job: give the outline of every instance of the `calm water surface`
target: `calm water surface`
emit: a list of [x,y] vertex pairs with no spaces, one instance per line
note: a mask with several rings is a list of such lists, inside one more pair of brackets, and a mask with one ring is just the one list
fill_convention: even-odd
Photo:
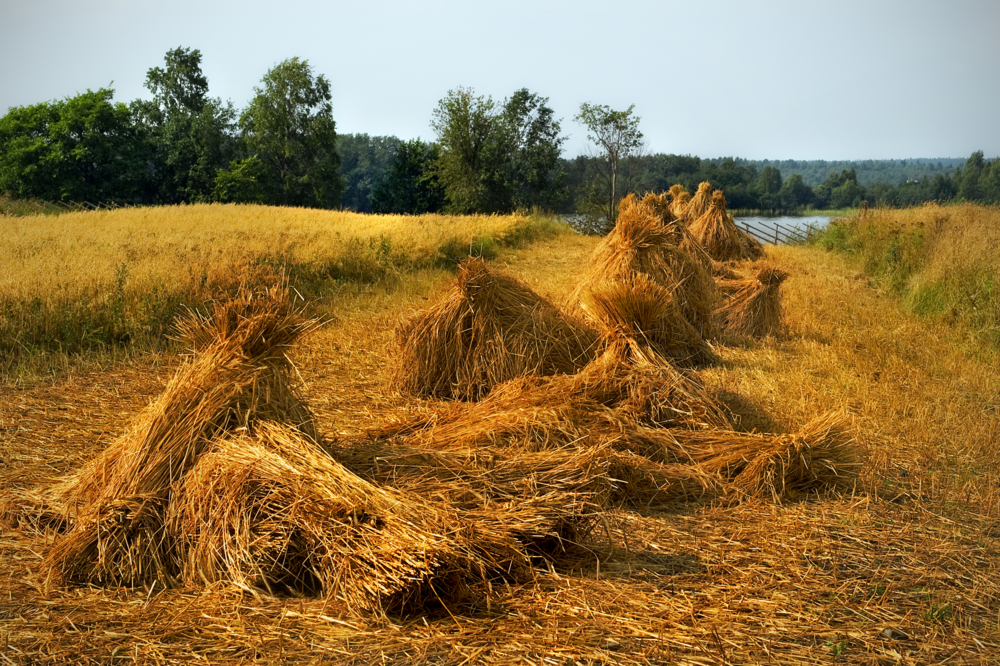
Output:
[[813,229],[821,229],[826,227],[830,221],[830,216],[797,216],[763,217],[756,216],[754,217],[736,217],[735,220],[741,227],[745,223],[764,229],[772,228],[777,224],[783,227],[807,229],[810,225]]

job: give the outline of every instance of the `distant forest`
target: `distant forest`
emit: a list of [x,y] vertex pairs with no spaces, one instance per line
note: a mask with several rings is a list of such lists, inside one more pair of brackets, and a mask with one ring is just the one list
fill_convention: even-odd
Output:
[[380,213],[507,213],[517,210],[555,211],[605,222],[592,228],[609,228],[617,215],[617,202],[629,192],[665,191],[678,182],[693,192],[703,180],[724,191],[730,209],[787,212],[873,205],[910,206],[933,200],[1000,203],[1000,158],[989,160],[979,151],[966,159],[946,158],[852,161],[750,160],[732,157],[705,159],[689,155],[643,154],[641,124],[633,109],[617,110],[584,102],[573,120],[583,126],[597,150],[593,155],[568,158],[562,154],[566,138],[547,98],[523,88],[498,101],[462,87],[449,91],[429,113],[433,140],[337,133],[333,116],[330,81],[298,57],[285,60],[266,73],[243,110],[210,95],[198,50],[178,47],[167,52],[163,67],[149,68],[145,83],[151,98],[115,103],[113,89],[90,90],[72,97],[9,109],[0,120],[0,194],[10,199],[128,205],[155,205],[214,201],[342,209]]
[[[952,175],[956,169],[965,165],[967,158],[914,158],[910,159],[838,161],[814,160],[748,160],[736,158],[735,163],[740,166],[749,165],[754,166],[759,171],[765,167],[772,166],[778,169],[784,179],[796,174],[801,175],[805,183],[811,187],[816,187],[826,180],[831,172],[855,171],[858,183],[865,187],[877,183],[897,184],[909,181],[919,181],[939,175]],[[707,161],[718,164],[726,158],[716,158]]]
[[[624,165],[622,177],[623,192],[665,191],[673,184],[680,183],[693,192],[702,180],[724,190],[730,208],[737,209],[782,212],[799,212],[809,209],[850,208],[866,203],[870,205],[911,206],[933,200],[942,202],[961,199],[986,203],[1000,203],[1000,160],[986,161],[981,151],[968,158],[845,161],[749,160],[738,158],[704,158],[667,154],[637,156]],[[392,136],[371,137],[365,134],[347,134],[338,136],[338,151],[341,155],[344,184],[342,207],[361,212],[372,212],[371,192],[383,181],[395,158],[396,149],[405,142]],[[553,180],[562,184],[555,210],[566,215],[585,210],[591,193],[588,187],[601,161],[599,157],[580,156],[569,159],[560,157],[553,168]]]

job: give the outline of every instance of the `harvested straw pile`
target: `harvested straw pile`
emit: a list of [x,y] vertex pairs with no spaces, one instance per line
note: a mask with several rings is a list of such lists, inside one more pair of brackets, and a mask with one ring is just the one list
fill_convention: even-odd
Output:
[[172,585],[222,581],[275,593],[318,594],[341,601],[350,609],[376,611],[401,610],[412,604],[464,595],[475,583],[491,578],[519,576],[527,571],[528,561],[522,545],[501,523],[473,522],[405,494],[378,488],[347,470],[320,446],[309,409],[296,393],[285,348],[312,325],[289,306],[287,290],[277,289],[261,294],[244,291],[234,300],[217,304],[210,317],[189,316],[179,327],[181,337],[192,343],[197,352],[178,371],[162,395],[137,418],[129,430],[77,474],[47,494],[48,515],[61,513],[65,528],[44,561],[51,579],[61,583],[124,586]]
[[851,434],[845,417],[837,412],[830,412],[814,419],[794,434],[776,436],[717,431],[669,431],[677,438],[678,446],[707,471],[720,474],[730,480],[728,486],[734,500],[752,498],[769,499],[777,502],[824,490],[846,490],[852,486],[863,463],[863,455]]
[[638,340],[649,346],[657,353],[682,365],[702,365],[716,362],[718,358],[710,346],[684,315],[679,306],[675,294],[643,274],[639,273],[630,278],[620,281],[598,283],[582,294],[581,305],[593,321],[597,322],[608,340]]
[[455,285],[440,303],[412,317],[397,330],[400,352],[395,376],[397,384],[402,390],[419,395],[477,400],[487,394],[495,385],[519,376],[573,373],[594,356],[596,336],[580,321],[564,313],[516,279],[498,272],[481,260],[471,259],[461,264]]
[[726,296],[715,312],[719,327],[723,333],[740,337],[759,338],[779,333],[783,323],[781,300],[781,285],[788,277],[787,273],[773,265],[766,265],[758,269],[754,276],[737,280],[723,280],[719,282],[720,289]]
[[675,225],[664,226],[653,207],[628,196],[622,202],[618,221],[615,227],[602,241],[595,250],[591,260],[591,269],[571,296],[572,307],[578,307],[586,292],[605,282],[627,282],[639,274],[644,274],[671,294],[680,311],[702,338],[714,337],[716,331],[712,315],[718,296],[715,283],[710,272],[696,259],[679,247],[682,237],[681,229]]
[[704,215],[710,209],[713,198],[714,191],[709,181],[703,181],[699,185],[695,193],[690,199],[684,211],[684,217],[688,224],[692,223]]
[[677,220],[681,220],[686,219],[686,209],[691,199],[691,195],[683,185],[679,184],[675,184],[669,188],[668,193],[671,198],[669,206],[671,212]]
[[706,212],[690,223],[689,230],[692,236],[707,252],[715,261],[728,261],[750,259],[756,259],[763,256],[763,249],[757,241],[737,227],[731,215],[727,212],[725,197],[721,191],[716,191],[712,196],[711,203]]
[[276,424],[261,423],[252,435],[239,434],[215,443],[179,484],[166,521],[166,532],[174,539],[183,582],[229,581],[244,589],[265,589],[272,594],[293,592],[339,599],[352,609],[399,612],[454,594],[495,572],[522,569],[528,565],[517,542],[505,533],[485,533],[459,521],[454,514],[409,495],[380,488],[356,476],[298,432]]
[[660,220],[663,225],[668,225],[676,221],[676,217],[670,209],[670,201],[666,193],[659,193],[649,192],[642,198],[641,203],[653,210]]

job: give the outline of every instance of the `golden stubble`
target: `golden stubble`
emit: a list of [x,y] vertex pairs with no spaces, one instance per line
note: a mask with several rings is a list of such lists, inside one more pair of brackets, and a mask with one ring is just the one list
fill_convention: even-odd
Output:
[[22,300],[73,297],[89,291],[104,291],[116,286],[118,270],[125,266],[128,290],[140,292],[208,273],[231,271],[243,262],[260,258],[283,258],[303,264],[336,262],[354,242],[393,254],[408,265],[432,264],[441,245],[453,238],[464,240],[486,236],[498,238],[526,219],[520,216],[366,215],[348,212],[231,204],[197,204],[191,205],[110,210],[5,219],[5,242],[0,254],[0,298]]

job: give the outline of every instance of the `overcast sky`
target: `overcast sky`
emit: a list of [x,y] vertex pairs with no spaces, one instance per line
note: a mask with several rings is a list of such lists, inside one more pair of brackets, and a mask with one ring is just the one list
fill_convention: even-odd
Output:
[[165,51],[178,46],[200,49],[211,94],[243,108],[266,71],[287,57],[302,57],[332,82],[334,117],[340,132],[431,139],[430,111],[448,90],[462,85],[501,100],[523,86],[548,98],[568,138],[566,152],[569,157],[587,150],[586,132],[572,120],[582,101],[622,109],[634,104],[650,151],[714,157],[731,155],[753,159],[874,159],[920,157],[966,157],[977,149],[992,158],[1000,153],[1000,0],[714,1],[710,3],[625,0],[521,1],[432,0],[270,1],[0,0],[0,111],[112,85],[120,102],[148,95],[143,85],[147,69],[162,65]]

